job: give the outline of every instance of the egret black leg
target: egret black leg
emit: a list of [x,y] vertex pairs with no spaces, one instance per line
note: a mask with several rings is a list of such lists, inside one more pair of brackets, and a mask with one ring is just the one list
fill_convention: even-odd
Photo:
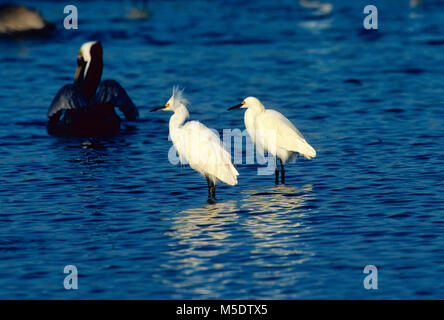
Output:
[[277,165],[277,160],[275,157],[275,183],[276,185],[279,184],[279,171]]
[[215,190],[215,184],[213,181],[212,188],[212,199],[215,200],[216,199]]
[[212,184],[209,178],[207,176],[206,178],[208,186],[208,199],[211,199],[212,194],[211,190],[212,192],[211,188],[212,190]]
[[208,186],[208,199],[211,200],[215,200],[216,196],[215,195],[215,184],[210,178],[206,177]]
[[284,184],[285,184],[285,172],[284,165],[282,159],[280,159],[281,171],[281,183]]

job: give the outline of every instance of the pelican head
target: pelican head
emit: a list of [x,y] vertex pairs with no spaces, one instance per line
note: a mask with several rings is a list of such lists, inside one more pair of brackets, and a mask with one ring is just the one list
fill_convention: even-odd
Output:
[[263,104],[257,98],[253,97],[246,97],[241,103],[234,106],[228,109],[229,110],[231,110],[239,108],[246,108],[255,110],[256,112],[260,112],[265,110],[265,108]]
[[76,72],[74,78],[74,83],[78,85],[83,93],[90,98],[95,92],[100,82],[102,72],[103,64],[102,58],[103,50],[100,42],[96,41],[91,41],[83,44],[80,49],[77,58],[77,63]]
[[172,95],[164,106],[154,108],[154,109],[150,110],[150,112],[159,111],[159,110],[170,111],[174,111],[181,106],[185,106],[185,107],[189,104],[188,100],[184,97],[183,93],[184,89],[180,90],[176,85],[173,89],[173,91]]

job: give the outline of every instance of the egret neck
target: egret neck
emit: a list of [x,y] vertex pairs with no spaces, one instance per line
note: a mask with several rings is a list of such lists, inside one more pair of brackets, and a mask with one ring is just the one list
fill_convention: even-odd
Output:
[[189,113],[185,105],[179,102],[175,102],[179,105],[174,109],[174,112],[170,119],[169,124],[169,129],[171,137],[174,143],[174,131],[182,126],[182,125],[189,116]]
[[244,120],[247,131],[249,134],[253,142],[255,143],[256,141],[255,123],[257,116],[264,112],[265,112],[265,108],[262,103],[258,102],[258,103],[252,105],[248,107],[244,114]]

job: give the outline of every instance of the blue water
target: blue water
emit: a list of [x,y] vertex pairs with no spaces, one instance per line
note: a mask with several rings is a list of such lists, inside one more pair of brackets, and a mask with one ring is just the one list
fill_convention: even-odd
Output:
[[[270,1],[149,1],[150,18],[141,20],[127,18],[131,8],[140,5],[130,1],[94,1],[74,2],[79,11],[79,30],[63,30],[63,4],[57,1],[20,1],[38,9],[49,19],[57,23],[57,32],[47,39],[0,40],[0,298],[121,299],[378,299],[444,298],[444,211],[443,207],[444,113],[444,48],[443,1],[426,1],[425,5],[411,9],[407,0],[374,1],[379,10],[379,31],[365,32],[362,28],[364,1],[333,1],[332,13],[321,16],[292,0]],[[150,108],[165,104],[175,83],[185,87],[192,117],[215,129],[244,129],[243,111],[225,111],[246,96],[255,96],[289,117],[319,153],[315,159],[287,165],[286,185],[274,185],[274,176],[257,176],[257,165],[238,164],[239,184],[234,187],[218,184],[216,204],[208,204],[206,180],[188,167],[169,164],[168,112],[148,113]],[[78,49],[83,42],[95,39],[101,40],[104,48],[104,77],[119,80],[142,112],[140,121],[123,124],[121,134],[109,139],[74,139],[50,137],[45,130],[46,111],[58,89],[72,81]],[[78,290],[65,290],[63,268],[72,263],[79,271]],[[366,290],[363,285],[365,265],[378,267],[378,290]]]

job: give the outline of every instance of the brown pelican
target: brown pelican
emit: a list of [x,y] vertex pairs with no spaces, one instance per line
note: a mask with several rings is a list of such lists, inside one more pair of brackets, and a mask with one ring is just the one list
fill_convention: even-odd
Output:
[[54,99],[47,114],[49,120],[47,126],[48,133],[55,135],[82,136],[107,136],[115,134],[120,128],[120,119],[115,111],[115,107],[119,108],[128,120],[135,120],[139,114],[137,108],[124,90],[116,80],[105,80],[100,83],[103,65],[102,56],[102,49],[101,42],[86,42],[81,46],[77,61],[77,66],[73,84],[68,84],[61,88]]
[[29,9],[21,5],[7,4],[0,4],[0,35],[7,36],[45,35],[56,28],[54,25],[43,18],[37,10]]

